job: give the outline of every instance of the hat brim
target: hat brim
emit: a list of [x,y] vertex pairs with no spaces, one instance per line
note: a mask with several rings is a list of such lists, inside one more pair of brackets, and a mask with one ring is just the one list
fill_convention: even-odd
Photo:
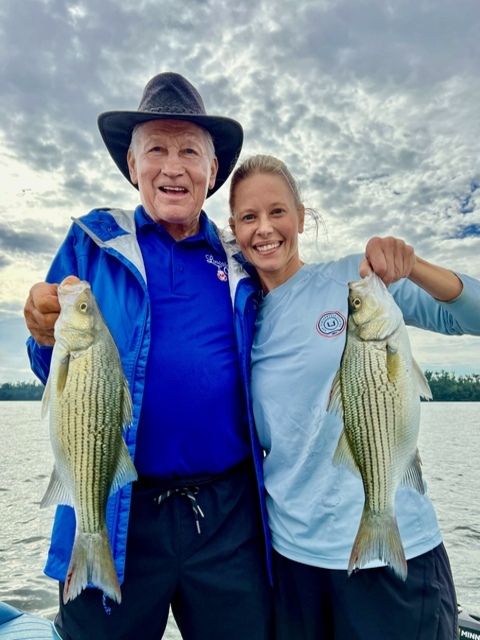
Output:
[[180,120],[191,122],[206,129],[213,138],[215,149],[215,154],[218,160],[218,170],[214,186],[208,190],[207,198],[217,191],[228,178],[234,167],[240,154],[243,142],[243,129],[237,121],[229,118],[216,116],[163,114],[133,111],[109,111],[99,114],[97,121],[101,136],[110,154],[120,171],[135,188],[139,187],[131,182],[127,160],[127,154],[131,141],[132,131],[137,124],[157,119]]

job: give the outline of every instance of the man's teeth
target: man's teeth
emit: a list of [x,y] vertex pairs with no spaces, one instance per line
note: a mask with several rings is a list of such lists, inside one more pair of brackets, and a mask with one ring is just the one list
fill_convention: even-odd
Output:
[[165,187],[161,187],[161,190],[166,191],[185,192],[186,190],[185,188],[181,187],[177,187],[173,186],[169,187],[167,186],[163,186]]
[[280,242],[276,242],[278,243],[274,243],[266,245],[258,245],[257,244],[256,249],[261,252],[265,252],[271,250],[272,250],[280,246]]

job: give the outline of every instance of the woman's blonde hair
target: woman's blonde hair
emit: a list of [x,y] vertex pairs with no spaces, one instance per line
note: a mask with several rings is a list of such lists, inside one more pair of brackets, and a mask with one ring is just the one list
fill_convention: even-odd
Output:
[[296,181],[287,167],[284,162],[273,156],[258,154],[250,157],[237,167],[232,175],[230,186],[229,203],[231,214],[234,215],[235,197],[236,187],[244,180],[258,174],[263,174],[278,175],[284,179],[290,188],[294,198],[296,208],[303,204],[299,188]]

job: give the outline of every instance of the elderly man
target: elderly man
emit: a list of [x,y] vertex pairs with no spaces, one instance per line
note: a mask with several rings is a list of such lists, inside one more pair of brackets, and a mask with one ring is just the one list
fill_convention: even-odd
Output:
[[[245,316],[252,318],[256,286],[244,277],[240,296],[236,293],[233,273],[216,229],[202,210],[205,199],[225,182],[239,155],[243,139],[242,127],[234,120],[207,115],[200,95],[186,79],[175,73],[161,73],[147,83],[138,110],[101,113],[98,122],[103,141],[121,172],[139,191],[141,203],[133,213],[117,209],[96,209],[75,221],[52,264],[46,282],[33,285],[25,307],[26,322],[31,334],[28,345],[33,370],[44,383],[49,371],[54,324],[59,312],[56,284],[68,276],[89,281],[116,342],[133,399],[133,423],[126,437],[140,480],[126,486],[109,498],[107,517],[110,539],[122,593],[122,604],[106,603],[101,591],[90,587],[65,605],[60,597],[60,609],[55,622],[61,637],[70,640],[160,639],[165,631],[170,604],[183,638],[191,640],[265,640],[270,637],[269,542],[264,509],[261,452],[254,431],[246,392],[252,331],[235,331]],[[58,506],[45,573],[59,581],[62,594],[74,538],[75,516],[70,506]]]

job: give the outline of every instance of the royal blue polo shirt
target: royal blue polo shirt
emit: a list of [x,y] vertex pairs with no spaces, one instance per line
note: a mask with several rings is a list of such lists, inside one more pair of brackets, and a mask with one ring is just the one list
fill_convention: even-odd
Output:
[[168,478],[220,473],[246,458],[250,452],[246,413],[234,329],[232,302],[229,291],[227,261],[220,244],[209,240],[214,230],[203,211],[200,218],[200,232],[196,235],[177,241],[160,224],[156,224],[139,205],[135,212],[138,239],[145,265],[151,312],[151,345],[147,364],[145,389],[138,431],[135,464],[139,475]]

